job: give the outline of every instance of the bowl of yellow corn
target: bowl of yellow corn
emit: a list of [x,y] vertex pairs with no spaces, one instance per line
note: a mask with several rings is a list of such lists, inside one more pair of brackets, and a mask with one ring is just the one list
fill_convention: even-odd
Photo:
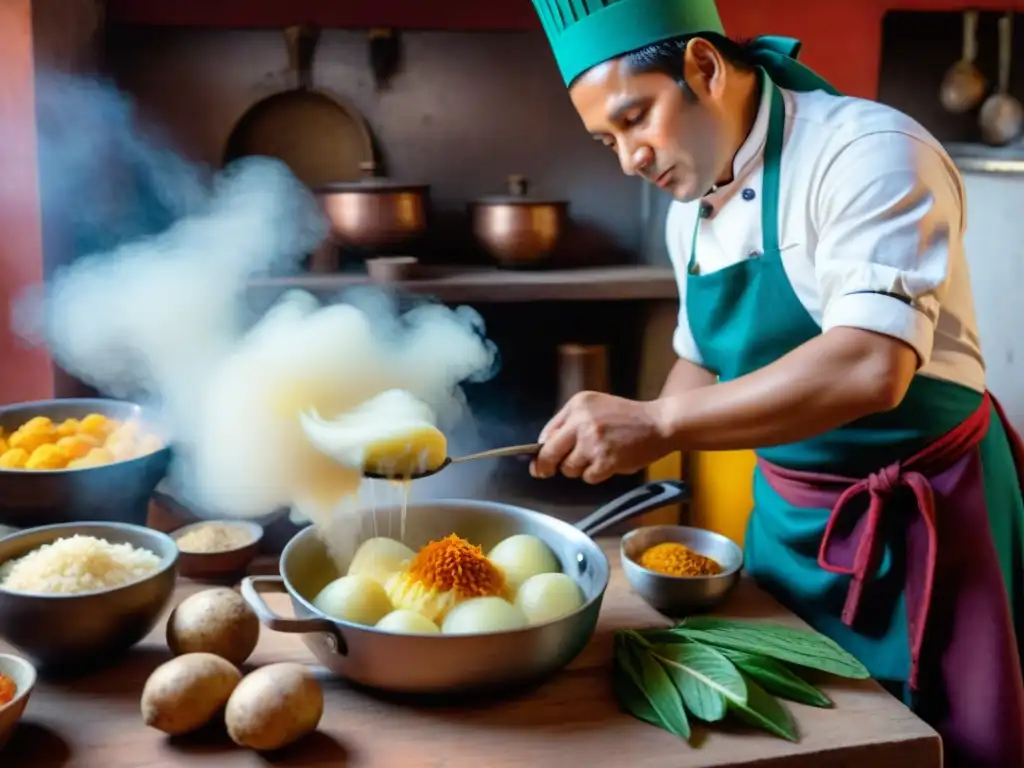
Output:
[[167,472],[170,459],[169,443],[159,428],[155,413],[130,401],[91,399],[58,399],[21,403],[0,407],[0,524],[21,528],[80,521],[126,522],[145,525],[149,496]]

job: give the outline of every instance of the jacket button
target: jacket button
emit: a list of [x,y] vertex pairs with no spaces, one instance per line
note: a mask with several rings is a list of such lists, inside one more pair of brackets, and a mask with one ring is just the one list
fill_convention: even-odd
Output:
[[756,196],[756,192],[751,188],[745,188],[742,192],[742,198],[747,201],[753,200]]
[[714,210],[714,207],[710,203],[705,202],[701,203],[699,214],[701,218],[705,219],[710,218]]

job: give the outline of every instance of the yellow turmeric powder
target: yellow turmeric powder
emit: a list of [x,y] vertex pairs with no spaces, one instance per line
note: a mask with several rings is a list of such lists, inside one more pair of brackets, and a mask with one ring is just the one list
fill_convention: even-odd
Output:
[[672,576],[683,577],[709,576],[719,574],[722,569],[719,563],[710,558],[695,552],[684,545],[676,542],[663,542],[648,549],[642,554],[638,563],[643,567],[656,572]]

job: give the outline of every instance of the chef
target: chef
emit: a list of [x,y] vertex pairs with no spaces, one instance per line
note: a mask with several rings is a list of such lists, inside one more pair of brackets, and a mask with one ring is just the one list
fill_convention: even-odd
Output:
[[948,765],[1024,767],[1024,698],[1017,631],[1024,631],[1024,506],[1019,473],[1024,463],[1020,440],[988,393],[964,248],[965,192],[956,167],[935,139],[906,115],[873,102],[843,96],[796,59],[800,42],[767,36],[740,44],[726,38],[714,0],[533,0],[568,91],[587,131],[617,158],[625,174],[640,176],[673,196],[665,231],[681,297],[674,366],[659,398],[646,403],[588,391],[577,395],[546,425],[532,473],[540,478],[560,474],[594,483],[642,468],[671,451],[756,449],[755,505],[746,536],[746,568],[762,586],[819,630],[859,657],[871,672],[941,732]]

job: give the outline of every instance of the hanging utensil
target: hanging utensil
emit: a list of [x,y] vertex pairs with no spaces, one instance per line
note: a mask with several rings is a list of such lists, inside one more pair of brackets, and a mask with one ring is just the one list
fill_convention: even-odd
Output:
[[987,80],[976,66],[975,62],[977,55],[977,31],[979,15],[978,11],[966,11],[963,15],[963,33],[962,54],[960,60],[950,67],[943,80],[940,90],[940,102],[947,111],[956,114],[966,113],[981,104],[988,88]]
[[360,113],[335,95],[313,87],[312,63],[319,36],[318,30],[312,26],[300,25],[285,29],[291,71],[296,80],[294,88],[268,96],[254,105],[238,120],[227,141],[224,159],[225,164],[239,157],[257,155],[274,157],[284,162],[301,181],[313,188],[329,183],[358,180],[362,175],[361,166],[374,160],[373,146],[368,127]]
[[979,116],[982,139],[985,143],[996,146],[1006,145],[1019,136],[1024,128],[1024,107],[1021,102],[1008,93],[1012,59],[1012,35],[1013,13],[1008,11],[999,21],[999,72],[998,91],[989,97],[982,106]]
[[376,89],[380,92],[389,88],[392,79],[401,67],[402,49],[400,38],[396,30],[377,28],[369,30],[369,62]]

